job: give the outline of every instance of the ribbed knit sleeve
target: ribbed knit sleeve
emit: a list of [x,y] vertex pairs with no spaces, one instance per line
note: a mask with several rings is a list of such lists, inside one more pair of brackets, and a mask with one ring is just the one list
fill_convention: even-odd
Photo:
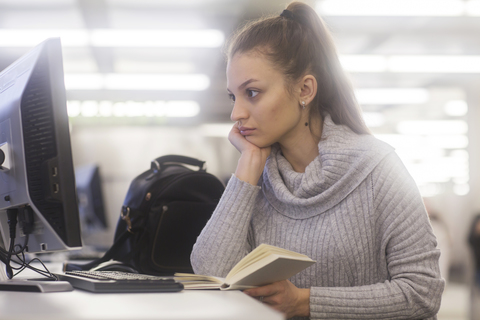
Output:
[[[371,224],[375,229],[376,237],[369,242],[378,250],[377,265],[381,267],[367,270],[358,269],[365,273],[378,272],[386,265],[385,282],[355,287],[312,287],[310,301],[311,319],[419,319],[434,318],[440,306],[441,297],[444,287],[444,281],[440,276],[438,260],[440,253],[436,246],[436,241],[417,187],[401,161],[395,153],[391,153],[373,170],[370,178],[373,195],[373,211],[370,216]],[[342,239],[344,245],[354,247],[358,239],[352,234]]]
[[251,218],[256,198],[261,188],[242,181],[233,175],[230,180],[219,203],[212,216],[199,236],[193,248],[191,256],[191,262],[195,273],[199,274],[225,277],[235,264],[239,261],[252,250],[252,243],[249,242],[247,237]]

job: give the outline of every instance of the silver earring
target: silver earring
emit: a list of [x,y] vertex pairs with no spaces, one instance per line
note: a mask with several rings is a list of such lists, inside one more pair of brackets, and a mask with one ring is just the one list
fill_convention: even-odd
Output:
[[305,108],[305,101],[302,101],[302,106],[304,110]]

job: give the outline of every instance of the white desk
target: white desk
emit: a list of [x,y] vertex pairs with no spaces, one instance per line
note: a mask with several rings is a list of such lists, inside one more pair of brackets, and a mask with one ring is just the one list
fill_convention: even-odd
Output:
[[[161,319],[178,320],[182,319],[237,320],[243,319],[260,320],[279,320],[284,318],[281,314],[239,291],[186,290],[176,293],[147,293],[125,294],[97,294],[79,290],[75,290],[71,292],[33,293],[0,291],[0,320],[24,320],[28,319],[43,320],[99,320],[103,319],[114,320],[130,320]],[[58,272],[55,267],[50,267],[51,272]],[[31,275],[27,270],[24,275]]]
[[45,293],[0,292],[0,320],[24,320],[28,319],[43,320],[93,319],[97,320],[104,319],[120,320],[165,319],[177,320],[184,319],[220,319],[225,320],[229,319],[276,320],[284,319],[282,315],[239,291],[222,292],[218,291],[184,291],[176,293],[117,294],[96,294],[78,290],[70,292]]

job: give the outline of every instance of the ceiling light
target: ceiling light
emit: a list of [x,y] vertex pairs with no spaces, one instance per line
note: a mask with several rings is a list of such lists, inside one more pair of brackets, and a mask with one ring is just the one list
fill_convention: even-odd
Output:
[[342,55],[338,57],[344,69],[350,72],[385,72],[387,69],[387,59],[385,56],[377,55]]
[[359,89],[355,90],[355,94],[359,104],[364,105],[387,105],[410,104],[423,104],[429,100],[429,93],[427,89],[419,88],[405,88],[401,89],[391,88],[382,88],[378,89]]
[[471,0],[466,2],[466,7],[467,15],[472,16],[480,16],[480,0]]
[[35,46],[48,38],[59,37],[61,38],[62,46],[67,47],[72,47],[87,46],[89,42],[89,38],[86,30],[42,30],[24,29],[20,30],[16,29],[0,29],[0,47],[31,47]]
[[194,73],[196,69],[194,61],[166,61],[162,62],[157,60],[156,61],[148,60],[140,60],[141,58],[137,59],[116,59],[114,63],[114,68],[115,72],[120,73]]
[[444,106],[444,110],[447,115],[452,116],[463,116],[467,114],[468,110],[468,106],[465,100],[452,100],[447,102]]
[[200,108],[197,102],[193,101],[167,101],[165,108],[165,115],[168,117],[193,117],[199,114]]
[[62,41],[62,46],[67,47],[91,46],[98,47],[188,47],[192,48],[203,47],[209,48],[222,46],[225,37],[222,31],[213,29],[187,30],[134,30],[112,29],[95,29],[88,31],[84,29],[59,30],[47,29],[43,30],[25,29],[0,29],[0,47],[33,47],[48,38],[55,37],[60,37]]
[[456,151],[465,151],[460,149],[465,149],[468,145],[468,137],[464,134],[454,134],[450,135],[440,134],[404,134],[406,135],[398,134],[377,134],[376,137],[381,140],[391,145],[396,149],[403,150],[424,150],[419,152],[415,151],[412,155],[414,157],[421,157],[425,158],[429,157],[433,158],[437,157],[444,156],[446,149],[452,149]]
[[214,30],[210,29],[204,30],[132,30],[110,29],[97,29],[91,31],[91,42],[92,46],[101,47],[220,47],[224,41],[224,34],[219,30]]
[[104,86],[104,78],[102,74],[90,73],[92,74],[65,74],[64,78],[66,90],[101,90]]
[[67,101],[67,112],[69,117],[76,117],[80,115],[81,111],[81,102],[76,100],[69,100],[71,101]]
[[462,16],[466,11],[465,1],[457,0],[369,0],[324,0],[318,2],[316,8],[320,15],[339,16]]
[[470,192],[470,188],[469,184],[454,184],[453,186],[453,190],[456,195],[462,196],[466,195]]
[[480,73],[480,56],[476,55],[454,55],[449,56],[445,55],[441,56],[417,55],[395,55],[391,56],[375,55],[342,55],[338,57],[344,69],[349,72],[382,72],[405,73]]
[[103,89],[110,90],[176,90],[199,91],[207,89],[210,84],[210,80],[208,76],[201,74],[65,74],[65,85],[67,90],[99,90]]
[[392,56],[388,60],[388,70],[393,72],[404,73],[480,73],[480,56],[467,56]]
[[398,123],[397,127],[397,131],[401,134],[408,134],[427,135],[440,134],[457,135],[466,134],[468,130],[468,126],[465,121],[457,120],[426,120],[424,121],[402,121]]
[[97,101],[93,101],[89,100],[87,101],[83,101],[82,105],[81,106],[81,115],[84,117],[92,117],[97,116],[98,112],[98,103]]
[[210,86],[210,81],[208,76],[201,74],[107,74],[105,77],[105,89],[110,90],[178,90],[201,91],[206,89]]
[[170,117],[193,117],[199,114],[200,108],[198,102],[189,100],[155,101],[147,101],[143,102],[133,101],[118,102],[106,101],[75,101],[67,101],[67,109],[69,117],[83,116],[84,117]]

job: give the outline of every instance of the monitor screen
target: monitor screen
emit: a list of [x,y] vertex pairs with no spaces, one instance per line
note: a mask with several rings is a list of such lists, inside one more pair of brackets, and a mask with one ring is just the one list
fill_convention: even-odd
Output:
[[18,212],[18,221],[15,242],[22,245],[28,239],[26,251],[33,253],[75,249],[79,249],[82,245],[81,240],[80,225],[75,186],[75,179],[70,140],[60,39],[54,38],[45,41],[20,58],[0,73],[0,232],[3,237],[4,247],[10,243],[7,213]]
[[96,232],[107,228],[107,223],[106,219],[102,188],[102,183],[99,166],[95,164],[87,164],[85,165],[75,167],[75,175],[81,226],[82,233],[84,241],[90,235]]

